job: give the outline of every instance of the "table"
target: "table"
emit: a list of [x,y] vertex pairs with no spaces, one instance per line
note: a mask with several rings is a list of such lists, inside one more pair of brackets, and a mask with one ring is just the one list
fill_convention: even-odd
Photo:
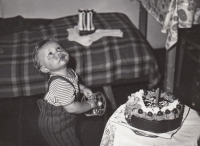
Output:
[[[144,8],[149,12],[149,14],[153,16],[163,27],[161,31],[163,33],[167,33],[168,35],[167,37],[165,46],[167,51],[166,56],[166,65],[165,86],[165,90],[168,91],[173,92],[174,84],[175,63],[176,55],[176,49],[177,51],[175,44],[177,43],[178,39],[178,28],[188,28],[192,27],[193,24],[200,24],[200,1],[198,0],[146,0],[136,0],[141,3]],[[145,20],[144,17],[143,20]]]
[[[138,135],[132,131],[136,129],[130,129],[128,125],[122,123],[125,122],[124,114],[125,104],[123,104],[117,109],[109,119],[104,130],[100,146],[151,146],[149,145],[156,146],[170,146],[168,145],[175,146],[179,145],[186,146],[198,146],[197,142],[200,136],[200,118],[197,112],[190,108],[186,106],[185,109],[184,116],[185,118],[181,128],[170,133],[158,134],[157,136],[159,135],[159,137],[147,137]],[[122,121],[124,122],[119,122]]]

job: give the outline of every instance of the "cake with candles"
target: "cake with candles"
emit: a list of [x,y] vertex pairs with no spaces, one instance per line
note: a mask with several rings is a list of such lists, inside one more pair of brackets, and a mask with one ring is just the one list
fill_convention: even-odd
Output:
[[156,133],[163,133],[174,130],[180,127],[182,121],[184,109],[184,105],[174,96],[170,93],[163,92],[158,88],[157,90],[148,91],[144,90],[141,90],[137,92],[132,94],[128,97],[128,101],[126,102],[125,113],[124,111],[126,121],[132,126],[138,129],[139,129]]

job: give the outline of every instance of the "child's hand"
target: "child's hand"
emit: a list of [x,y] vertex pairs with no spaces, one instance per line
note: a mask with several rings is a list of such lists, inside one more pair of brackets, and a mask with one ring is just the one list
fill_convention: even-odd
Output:
[[92,110],[93,109],[97,107],[96,103],[94,99],[88,99],[87,102],[88,103],[90,104]]
[[88,97],[92,95],[93,94],[91,90],[92,89],[86,88],[88,87],[83,87],[82,92],[86,97]]

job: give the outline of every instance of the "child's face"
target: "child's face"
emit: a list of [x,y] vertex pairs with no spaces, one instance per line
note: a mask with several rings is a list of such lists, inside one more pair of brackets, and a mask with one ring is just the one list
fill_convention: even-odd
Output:
[[[69,60],[69,56],[68,54],[58,43],[54,42],[50,42],[44,46],[41,50],[39,50],[38,54],[38,58],[40,62],[42,67],[44,67],[50,71],[50,73],[58,72],[63,69],[65,69],[67,64]],[[44,72],[43,69],[42,71]]]

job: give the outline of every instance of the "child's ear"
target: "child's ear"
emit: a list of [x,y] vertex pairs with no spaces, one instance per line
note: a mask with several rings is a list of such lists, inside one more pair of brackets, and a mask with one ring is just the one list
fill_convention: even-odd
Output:
[[49,69],[44,66],[41,66],[40,70],[44,73],[49,73],[51,71]]

